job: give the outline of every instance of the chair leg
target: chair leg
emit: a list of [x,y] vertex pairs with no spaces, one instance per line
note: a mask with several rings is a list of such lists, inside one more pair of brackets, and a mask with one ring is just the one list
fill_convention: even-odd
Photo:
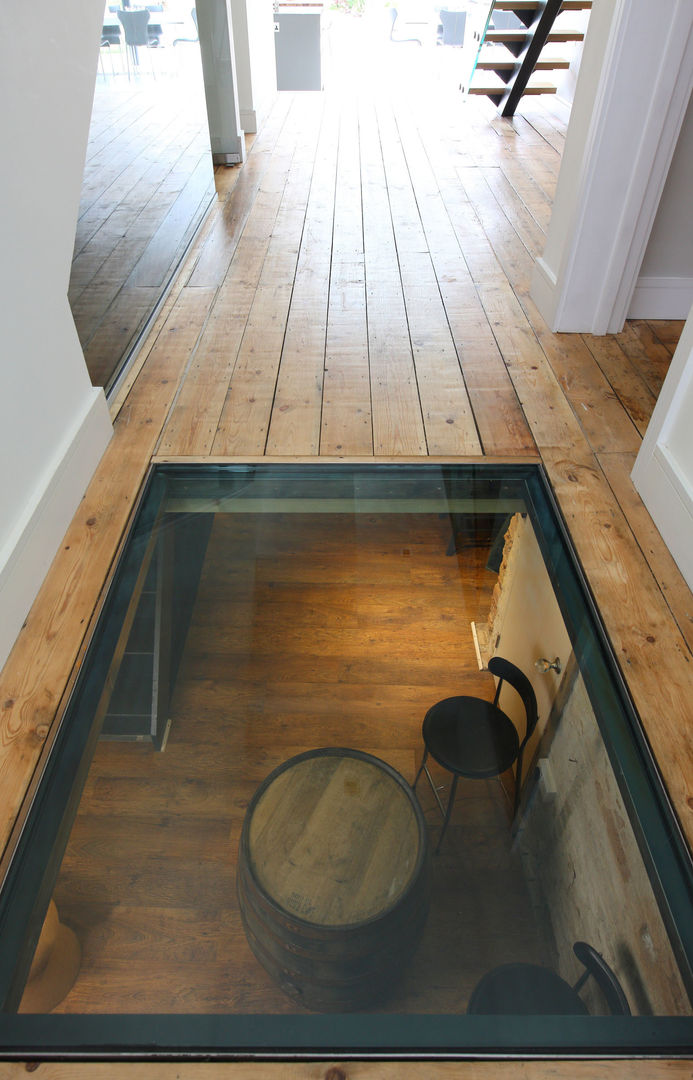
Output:
[[449,797],[442,828],[439,836],[437,845],[435,849],[435,854],[439,853],[440,847],[449,823],[454,803],[458,778],[458,774],[453,774],[453,778]]
[[522,766],[522,752],[521,750],[516,761],[515,778],[515,787],[513,811],[513,819],[516,818],[519,805],[521,784]]
[[423,758],[412,785],[412,790],[415,790],[419,779],[425,767],[428,755],[428,751],[425,747]]

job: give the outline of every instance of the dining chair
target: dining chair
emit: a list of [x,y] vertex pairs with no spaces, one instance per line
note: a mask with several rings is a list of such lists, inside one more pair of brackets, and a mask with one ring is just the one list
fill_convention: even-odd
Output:
[[612,1015],[632,1015],[625,994],[614,972],[601,955],[588,943],[576,940],[572,950],[585,969],[576,982],[571,985],[550,968],[530,963],[514,963],[501,965],[487,972],[477,984],[472,992],[467,1008],[467,1014],[542,1015],[586,1015],[590,1012],[578,993],[590,976],[594,978]]
[[[517,813],[522,777],[522,760],[525,747],[536,727],[538,715],[536,696],[529,680],[520,669],[504,658],[496,656],[489,661],[488,670],[499,679],[493,702],[470,696],[454,696],[441,700],[429,709],[424,719],[422,730],[424,752],[422,761],[413,783],[414,790],[423,771],[426,775],[443,817],[443,825],[435,851],[438,852],[450,820],[459,778],[482,779],[498,776],[515,765],[515,790],[513,814]],[[498,704],[503,683],[508,683],[521,698],[525,712],[525,730],[522,740],[514,724]],[[453,774],[447,805],[444,809],[427,764],[429,754],[440,765]]]
[[390,26],[389,39],[394,43],[415,43],[421,46],[423,42],[417,37],[409,37],[399,36],[395,29],[399,14],[397,8],[391,7],[389,13],[391,22]]
[[119,9],[116,14],[122,25],[126,46],[126,54],[128,58],[128,79],[130,75],[130,57],[135,70],[139,67],[139,59],[138,48],[143,47],[148,47],[150,43],[148,28],[151,13],[145,9]]
[[438,13],[442,29],[441,44],[451,46],[460,47],[464,44],[465,28],[467,15],[467,11],[453,11],[442,9]]

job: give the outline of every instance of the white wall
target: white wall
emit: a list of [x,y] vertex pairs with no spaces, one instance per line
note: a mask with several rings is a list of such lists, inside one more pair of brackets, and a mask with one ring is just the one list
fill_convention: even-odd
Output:
[[231,0],[237,80],[241,125],[245,131],[252,133],[259,131],[277,93],[272,0]]
[[553,331],[604,333],[621,331],[629,307],[693,87],[693,4],[688,0],[659,0],[655,14],[650,0],[595,0],[590,19],[546,245],[533,274],[532,296]]
[[686,114],[654,221],[628,315],[632,318],[685,319],[693,303],[693,99],[690,100]]
[[[566,56],[570,58],[570,66],[568,70],[558,68],[555,74],[557,90],[557,97],[571,105],[574,99],[578,74],[581,63],[584,45],[580,42],[572,44],[568,43],[552,45],[555,55]],[[586,33],[591,12],[587,11],[565,12],[561,14],[561,22],[556,26],[564,29],[577,30]]]
[[3,304],[0,340],[0,662],[2,666],[112,430],[102,390],[92,389],[67,299],[67,292],[97,64],[102,8],[95,0],[62,0],[58,10],[53,0],[35,0],[0,4],[0,83],[2,87],[0,201],[3,240],[0,246],[0,292]]
[[634,484],[690,588],[693,588],[693,309],[681,337],[651,419],[632,474]]

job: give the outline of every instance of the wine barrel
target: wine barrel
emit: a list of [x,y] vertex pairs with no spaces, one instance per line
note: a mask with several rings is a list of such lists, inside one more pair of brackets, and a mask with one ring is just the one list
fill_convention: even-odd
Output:
[[287,995],[311,1010],[327,1012],[363,1009],[382,1000],[395,989],[396,982],[419,942],[428,910],[429,890],[428,851],[424,818],[411,787],[392,767],[375,757],[359,751],[341,748],[324,748],[297,755],[272,772],[256,792],[248,808],[242,832],[237,879],[239,903],[247,940],[257,959]]

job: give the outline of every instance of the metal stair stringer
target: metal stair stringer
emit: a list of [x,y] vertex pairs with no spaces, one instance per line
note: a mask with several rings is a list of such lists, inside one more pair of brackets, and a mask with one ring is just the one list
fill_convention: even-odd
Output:
[[[503,3],[503,10],[512,10],[528,29],[523,39],[506,40],[501,43],[516,57],[513,64],[503,64],[496,68],[491,62],[483,67],[493,70],[506,85],[505,89],[499,88],[497,94],[489,90],[482,91],[497,105],[500,113],[506,117],[513,116],[516,108],[522,96],[526,92],[529,80],[539,61],[542,51],[548,40],[557,17],[563,8],[563,0],[536,0],[531,9],[519,6],[515,10],[510,3]],[[484,44],[493,38],[487,36],[480,42],[479,51],[480,56]]]

